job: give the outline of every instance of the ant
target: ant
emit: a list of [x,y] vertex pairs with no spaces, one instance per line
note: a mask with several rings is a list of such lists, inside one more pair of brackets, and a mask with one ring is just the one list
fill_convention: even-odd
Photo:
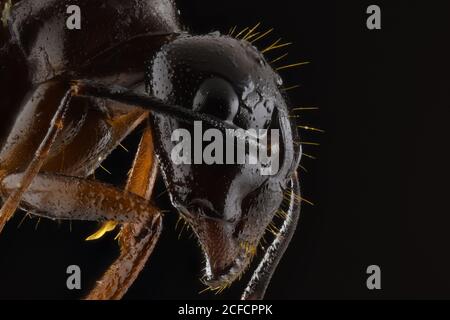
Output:
[[[203,281],[207,287],[220,292],[241,276],[249,266],[267,229],[274,234],[241,299],[262,299],[273,274],[294,233],[300,212],[300,192],[297,171],[302,153],[301,146],[295,143],[298,133],[289,114],[289,102],[282,88],[282,80],[263,54],[284,45],[278,42],[260,52],[253,44],[270,32],[256,32],[257,26],[237,32],[234,27],[229,34],[190,35],[182,29],[174,2],[168,0],[136,1],[72,0],[5,1],[0,38],[0,84],[3,93],[0,97],[2,111],[0,139],[0,195],[3,201],[0,213],[0,232],[18,208],[48,219],[103,221],[105,225],[90,239],[95,239],[120,224],[119,242],[121,253],[85,299],[121,299],[139,274],[157,242],[162,229],[162,213],[150,200],[157,175],[162,175],[172,205],[194,230],[206,259]],[[268,147],[280,155],[279,170],[273,175],[261,175],[256,167],[248,164],[175,164],[170,156],[174,143],[170,137],[175,129],[184,129],[192,133],[195,121],[223,132],[228,129],[277,129],[281,134],[277,146],[272,140]],[[123,190],[90,178],[104,160],[137,126],[144,128],[126,186]],[[65,29],[68,5],[79,5],[83,14],[81,31]],[[283,219],[279,230],[273,221],[276,215]]]

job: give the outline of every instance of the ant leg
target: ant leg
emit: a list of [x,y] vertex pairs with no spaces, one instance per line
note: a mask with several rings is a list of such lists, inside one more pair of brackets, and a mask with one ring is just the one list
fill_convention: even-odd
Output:
[[24,177],[24,182],[17,182],[22,186],[2,199],[7,202],[0,212],[0,232],[5,224],[11,217],[20,202],[20,196],[27,187],[35,174],[40,171],[59,173],[70,176],[85,177],[90,174],[99,166],[100,160],[105,158],[119,143],[125,136],[147,117],[148,113],[138,108],[131,109],[127,107],[128,112],[117,112],[117,117],[114,108],[120,108],[120,104],[107,104],[108,109],[112,105],[111,114],[112,118],[108,118],[104,109],[100,110],[98,104],[84,99],[73,99],[75,89],[62,81],[50,81],[42,84],[33,89],[26,101],[22,106],[11,128],[7,128],[10,133],[1,148],[0,155],[0,180],[9,174],[16,172],[28,172]]
[[[63,127],[64,118],[71,100],[72,94],[72,89],[67,89],[62,98],[58,107],[51,120],[49,129],[41,142],[32,159],[26,168],[24,172],[16,182],[16,187],[9,195],[0,210],[0,232],[1,232],[5,224],[13,215],[20,203],[22,196],[32,182],[34,178],[38,173],[49,153],[50,149],[58,134]],[[4,177],[5,172],[1,173]]]
[[[105,221],[112,220],[120,223],[129,222],[144,223],[149,216],[159,215],[159,211],[148,203],[148,201],[134,194],[97,181],[89,180],[83,178],[66,176],[55,174],[38,173],[21,196],[20,207],[36,215],[51,219],[70,220]],[[4,197],[17,191],[19,182],[23,181],[24,173],[6,175],[0,183],[0,194]]]
[[[85,299],[89,300],[100,300],[121,299],[138,276],[152,252],[161,232],[162,226],[162,218],[160,214],[148,217],[144,223],[127,223],[123,224],[122,229],[119,235],[120,255],[113,264],[112,264]],[[153,143],[150,128],[146,127],[141,139],[139,146],[128,180],[126,190],[149,200],[151,196],[158,169],[158,164],[153,152]]]
[[293,236],[299,219],[300,211],[300,203],[298,200],[298,196],[300,193],[300,189],[297,174],[297,172],[291,180],[291,184],[292,192],[290,198],[289,208],[284,222],[278,234],[266,252],[263,258],[254,273],[241,298],[243,300],[260,300],[264,298],[264,295],[274,272]]

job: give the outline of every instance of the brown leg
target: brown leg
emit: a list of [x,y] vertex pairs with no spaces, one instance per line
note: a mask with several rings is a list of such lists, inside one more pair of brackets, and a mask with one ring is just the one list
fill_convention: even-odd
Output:
[[[161,232],[162,226],[162,218],[159,213],[149,217],[142,223],[125,223],[122,227],[119,239],[121,253],[117,260],[112,264],[86,298],[88,300],[98,300],[121,299],[138,276],[152,252]],[[158,169],[156,160],[153,151],[153,143],[150,129],[147,127],[144,132],[131,170],[129,176],[126,190],[149,200],[151,196]]]
[[[0,232],[1,232],[6,223],[12,216],[19,205],[23,194],[32,182],[34,178],[38,173],[49,153],[50,149],[58,134],[62,128],[65,115],[69,106],[72,95],[71,89],[67,89],[62,98],[59,106],[54,114],[50,123],[50,127],[35,153],[31,161],[28,165],[24,172],[16,182],[16,187],[9,195],[0,210]],[[7,173],[2,171],[1,175],[3,176]]]
[[101,162],[119,143],[132,130],[147,117],[147,113],[135,108],[127,108],[128,112],[113,111],[119,107],[116,103],[107,102],[106,107],[111,108],[106,115],[104,110],[99,108],[100,104],[86,99],[72,98],[75,92],[69,89],[69,85],[58,81],[50,81],[40,85],[33,90],[17,115],[7,138],[0,151],[0,180],[14,172],[26,173],[21,177],[25,180],[17,182],[20,188],[15,188],[13,193],[4,195],[1,202],[5,201],[5,205],[0,212],[0,231],[10,218],[20,202],[21,195],[27,188],[36,173],[40,171],[58,173],[69,176],[85,177],[93,172]]
[[[37,174],[28,188],[22,195],[20,205],[22,209],[29,211],[36,215],[51,219],[70,220],[107,221],[112,220],[120,223],[131,222],[144,223],[148,218],[159,214],[159,211],[146,200],[134,194],[97,181],[90,180],[83,178],[65,176],[54,174]],[[0,183],[0,196],[5,197],[16,192],[18,183],[23,180],[24,173],[7,175]]]

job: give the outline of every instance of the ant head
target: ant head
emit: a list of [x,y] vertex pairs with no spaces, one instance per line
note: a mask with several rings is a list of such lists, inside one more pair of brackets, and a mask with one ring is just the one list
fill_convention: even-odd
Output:
[[[169,104],[182,106],[196,112],[211,115],[240,129],[249,138],[260,137],[256,144],[259,153],[265,146],[272,157],[277,156],[280,164],[272,174],[263,174],[259,156],[253,164],[250,139],[245,143],[244,162],[237,160],[239,139],[227,139],[231,134],[223,131],[206,132],[210,127],[206,124],[188,124],[160,115],[152,115],[156,150],[172,203],[192,227],[198,238],[206,257],[205,280],[211,288],[220,288],[234,281],[248,266],[264,233],[283,201],[286,183],[297,166],[300,150],[293,145],[294,132],[288,119],[288,108],[280,88],[282,80],[266,61],[263,55],[248,42],[215,33],[203,36],[182,35],[162,48],[149,63],[147,71],[147,86],[149,93]],[[174,159],[174,153],[183,155],[184,163]],[[264,145],[260,143],[263,135],[268,143]],[[212,156],[213,161],[204,158],[206,154]],[[180,152],[180,142],[184,147]]]

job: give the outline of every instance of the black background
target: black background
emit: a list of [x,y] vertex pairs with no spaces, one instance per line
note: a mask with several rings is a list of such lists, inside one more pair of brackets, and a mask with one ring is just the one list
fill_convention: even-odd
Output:
[[[325,134],[303,133],[304,141],[320,142],[321,146],[306,146],[304,152],[316,156],[317,160],[304,159],[302,164],[309,172],[300,171],[304,197],[314,202],[315,206],[304,205],[298,230],[267,292],[268,299],[356,298],[450,298],[450,247],[448,191],[449,135],[448,123],[450,115],[448,67],[449,15],[448,7],[435,1],[280,1],[265,2],[253,0],[237,1],[179,0],[183,20],[193,33],[204,33],[217,30],[226,32],[234,25],[244,28],[262,22],[264,28],[275,27],[273,41],[278,36],[295,43],[289,48],[289,62],[312,61],[308,66],[283,72],[285,83],[301,86],[289,92],[296,106],[318,106],[321,110],[301,112],[300,122],[324,129]],[[27,220],[17,229],[23,214],[18,214],[9,224],[0,238],[0,298],[78,298],[84,295],[118,252],[112,234],[92,244],[82,239],[96,228],[96,224],[72,222],[71,233],[69,223],[41,222],[35,231],[37,219]],[[179,230],[175,232],[176,212],[166,214],[164,234],[147,266],[127,295],[127,299],[175,299],[238,298],[246,281],[240,282],[219,296],[209,293],[197,294],[203,288],[198,279],[201,275],[202,257],[194,239],[186,231],[178,241]],[[98,172],[99,176],[119,183],[123,181],[131,156],[118,149],[104,165],[113,172],[113,178]],[[65,268],[71,264],[79,264],[83,272],[83,291],[74,292],[65,288]],[[366,7],[371,4],[379,4],[382,11],[382,30],[371,31],[366,28]],[[382,290],[369,291],[366,287],[366,267],[372,264],[380,265],[382,273]],[[132,150],[137,140],[132,137],[124,143]]]

